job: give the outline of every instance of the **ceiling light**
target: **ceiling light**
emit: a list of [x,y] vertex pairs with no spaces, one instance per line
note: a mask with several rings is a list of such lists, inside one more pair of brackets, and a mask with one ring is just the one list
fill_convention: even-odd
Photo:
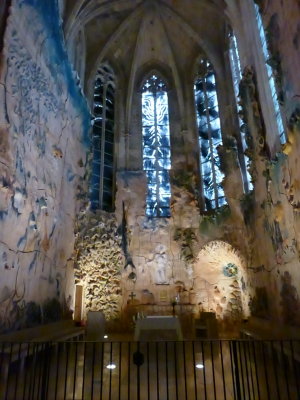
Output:
[[108,338],[108,335],[104,335],[103,338],[106,339]]
[[114,364],[108,364],[106,368],[111,369],[115,369],[116,367],[116,365]]
[[196,366],[197,369],[203,369],[204,367],[204,365],[200,363],[197,363]]

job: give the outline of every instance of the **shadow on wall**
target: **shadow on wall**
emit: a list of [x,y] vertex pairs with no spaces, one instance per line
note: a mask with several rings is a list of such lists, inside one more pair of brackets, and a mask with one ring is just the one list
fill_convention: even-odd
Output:
[[42,324],[46,324],[58,321],[64,319],[71,318],[72,312],[65,303],[63,307],[57,298],[49,298],[42,303],[42,305],[35,303],[37,302],[31,301],[26,303],[24,300],[20,301],[13,301],[8,318],[2,318],[0,325],[0,333],[6,333],[12,331],[33,327]]
[[268,318],[269,314],[269,304],[267,292],[266,287],[260,287],[255,288],[255,293],[253,297],[250,301],[250,306],[251,314],[254,316],[261,318]]
[[248,307],[249,301],[249,294],[247,290],[247,278],[245,270],[245,262],[242,256],[229,244],[223,241],[211,241],[202,248],[197,257],[194,268],[194,289],[196,293],[196,299],[200,311],[204,311],[215,312],[218,319],[241,320],[249,315],[249,311]]
[[300,326],[300,302],[298,293],[296,287],[292,285],[292,280],[291,276],[289,272],[285,271],[281,279],[282,285],[280,294],[281,296],[281,301],[283,321],[285,324],[295,326]]

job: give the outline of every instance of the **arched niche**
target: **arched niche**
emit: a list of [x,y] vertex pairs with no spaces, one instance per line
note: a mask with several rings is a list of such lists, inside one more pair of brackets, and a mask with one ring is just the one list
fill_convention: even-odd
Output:
[[197,302],[200,311],[210,312],[214,312],[219,320],[235,321],[247,318],[249,314],[249,306],[248,308],[249,299],[248,280],[246,270],[246,261],[242,255],[228,243],[220,240],[216,240],[208,243],[200,250],[194,265],[194,288]]

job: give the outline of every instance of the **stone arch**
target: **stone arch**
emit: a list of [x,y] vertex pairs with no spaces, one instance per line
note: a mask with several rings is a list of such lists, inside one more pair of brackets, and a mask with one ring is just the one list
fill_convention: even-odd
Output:
[[249,313],[248,302],[249,304],[248,282],[246,270],[246,262],[243,256],[233,247],[227,242],[220,240],[216,240],[208,243],[199,251],[194,267],[194,288],[197,302],[200,311],[214,312],[219,320],[227,319],[228,321],[239,320],[248,317]]

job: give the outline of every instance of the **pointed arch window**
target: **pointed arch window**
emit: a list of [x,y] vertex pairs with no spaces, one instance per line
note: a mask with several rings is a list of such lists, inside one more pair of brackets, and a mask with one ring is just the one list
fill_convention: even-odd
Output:
[[222,138],[216,87],[215,73],[212,64],[206,59],[201,59],[198,66],[197,77],[194,86],[194,94],[195,98],[200,152],[200,164],[202,180],[203,194],[205,202],[205,210],[209,210],[217,208],[227,203],[225,197],[222,182],[224,175],[220,169],[220,159],[217,151],[217,147],[222,144]]
[[[237,42],[236,37],[231,31],[229,34],[229,55],[235,96],[237,110],[238,116],[242,110],[242,108],[239,103],[239,87],[242,77],[242,73],[239,54]],[[251,181],[251,177],[249,172],[250,164],[250,159],[245,153],[247,149],[246,134],[244,130],[244,123],[239,115],[240,139],[242,149],[243,157],[241,154],[240,160],[241,170],[243,178],[244,188],[245,192],[247,193],[253,189],[253,185]]]
[[170,134],[169,123],[168,96],[165,82],[157,74],[153,74],[144,81],[142,88],[142,119],[143,141],[143,168],[146,174],[147,180],[146,215],[152,217],[170,217],[170,203],[171,193],[169,171],[171,167]]
[[284,144],[286,141],[286,134],[283,122],[280,106],[278,99],[278,95],[277,90],[274,71],[272,67],[269,63],[270,57],[266,35],[264,28],[262,19],[259,8],[258,4],[252,3],[254,4],[256,20],[258,30],[262,48],[266,69],[273,105],[275,119],[276,119],[277,128],[280,139],[281,144]]
[[114,191],[114,119],[115,97],[115,76],[111,67],[106,62],[98,68],[94,89],[94,105],[93,109],[94,115],[93,136],[92,140],[93,150],[92,175],[91,200],[91,209],[102,209],[108,211],[113,211]]

